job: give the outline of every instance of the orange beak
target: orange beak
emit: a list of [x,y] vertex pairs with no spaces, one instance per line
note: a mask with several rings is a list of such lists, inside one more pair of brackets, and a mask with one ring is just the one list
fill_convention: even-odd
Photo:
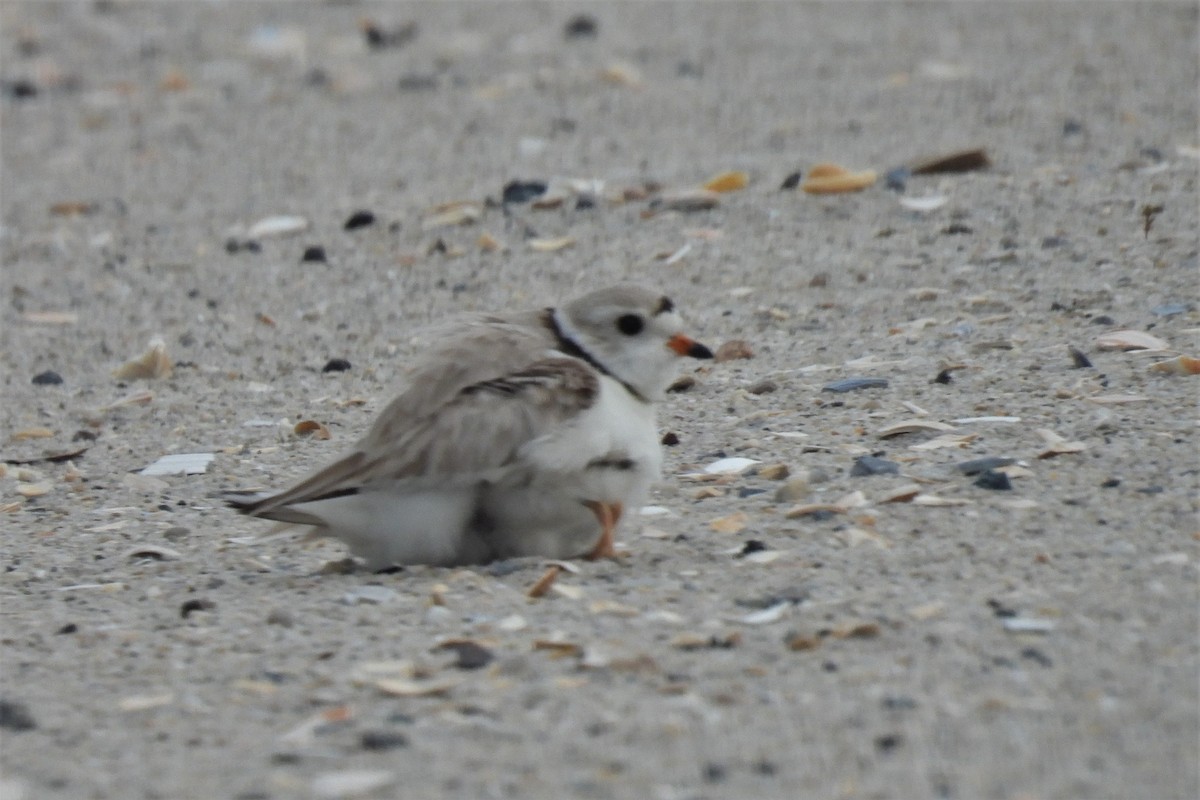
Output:
[[698,359],[709,359],[713,357],[711,350],[702,344],[681,333],[670,338],[667,343],[668,347],[681,357],[685,356]]

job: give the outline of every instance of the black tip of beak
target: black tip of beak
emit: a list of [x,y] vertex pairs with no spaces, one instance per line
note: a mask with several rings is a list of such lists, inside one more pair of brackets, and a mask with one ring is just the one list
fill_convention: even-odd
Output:
[[691,346],[687,352],[687,356],[697,359],[709,359],[713,358],[713,354],[711,350],[703,344],[696,342]]

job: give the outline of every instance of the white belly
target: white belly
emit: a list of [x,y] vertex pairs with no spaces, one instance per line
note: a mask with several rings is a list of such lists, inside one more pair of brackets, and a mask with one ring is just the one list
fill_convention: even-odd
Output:
[[591,551],[600,534],[599,522],[583,502],[618,504],[634,513],[645,501],[651,485],[659,478],[662,460],[653,407],[632,397],[618,382],[604,376],[598,402],[570,424],[529,444],[520,455],[528,468],[513,482],[487,488],[481,499],[481,523],[491,528],[479,534],[491,543],[498,558],[536,554],[562,558],[577,557]]

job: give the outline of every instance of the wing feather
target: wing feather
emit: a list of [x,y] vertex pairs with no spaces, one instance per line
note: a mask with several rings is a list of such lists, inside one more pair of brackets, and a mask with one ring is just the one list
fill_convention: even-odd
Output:
[[440,404],[431,398],[449,393],[444,386],[432,391],[417,381],[388,406],[354,451],[285,491],[242,508],[246,513],[275,518],[286,507],[383,485],[408,487],[469,485],[494,479],[519,461],[522,448],[589,408],[597,399],[600,379],[588,365],[572,357],[551,357],[538,360],[523,367],[462,385]]

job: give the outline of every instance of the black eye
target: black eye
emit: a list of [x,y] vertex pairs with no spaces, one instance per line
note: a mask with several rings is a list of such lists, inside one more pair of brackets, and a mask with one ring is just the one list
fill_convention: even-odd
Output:
[[635,314],[627,314],[618,318],[617,323],[617,327],[620,332],[629,336],[634,336],[641,332],[644,326],[644,322],[642,318]]

